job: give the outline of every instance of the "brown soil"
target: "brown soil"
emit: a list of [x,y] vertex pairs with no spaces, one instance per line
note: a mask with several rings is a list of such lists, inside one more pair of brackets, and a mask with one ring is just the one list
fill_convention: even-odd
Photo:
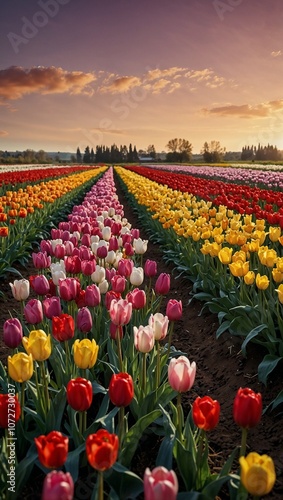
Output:
[[[173,265],[164,264],[159,247],[149,242],[146,257],[158,261],[158,273],[165,272],[172,274],[171,289],[167,297],[182,300],[183,306],[183,319],[175,323],[173,345],[187,354],[190,361],[195,361],[197,366],[197,373],[195,383],[191,391],[183,396],[183,403],[186,412],[197,396],[209,395],[220,402],[221,408],[220,421],[218,427],[209,434],[211,451],[211,465],[216,471],[226,459],[236,446],[240,444],[241,432],[233,421],[232,410],[233,400],[239,387],[249,387],[257,392],[261,392],[265,409],[282,389],[282,374],[279,369],[273,373],[267,387],[259,382],[257,376],[257,367],[264,354],[257,345],[250,345],[245,359],[241,354],[240,341],[228,333],[224,334],[217,340],[215,335],[218,325],[217,316],[206,311],[201,311],[204,304],[192,299],[190,282],[184,279],[176,278]],[[282,406],[279,410],[272,412],[268,411],[264,413],[258,426],[250,430],[248,434],[248,451],[255,451],[261,454],[266,453],[272,457],[275,463],[277,479],[273,492],[264,498],[269,499],[283,499],[283,447]],[[158,442],[151,440],[142,440],[132,469],[142,477],[145,467],[155,467],[154,458],[158,450]],[[13,275],[10,275],[0,283],[0,291],[5,292],[5,297],[0,299],[0,319],[1,331],[4,322],[9,316],[8,311],[13,311],[16,305],[10,290],[9,282],[17,278]],[[140,228],[142,238],[147,239],[147,235],[145,231],[141,229],[137,217],[128,208],[123,194],[117,186],[117,191],[119,199],[124,206],[125,215],[134,227]],[[26,490],[21,498],[37,498],[33,482]],[[23,276],[27,277],[31,274],[36,274],[31,263],[24,268],[17,266]],[[0,337],[0,357],[5,363],[9,351],[3,344]],[[221,500],[227,497],[224,492]]]

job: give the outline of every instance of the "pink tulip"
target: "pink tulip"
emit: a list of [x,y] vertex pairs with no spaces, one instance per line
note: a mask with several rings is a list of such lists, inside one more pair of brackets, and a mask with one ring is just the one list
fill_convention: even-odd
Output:
[[158,466],[151,471],[148,467],[145,469],[144,478],[144,500],[176,500],[179,486],[177,476],[173,470],[168,470],[162,466]]
[[118,271],[117,269],[118,274],[119,274],[126,277],[127,278],[129,277],[132,271],[134,266],[134,262],[132,260],[128,259],[120,259],[118,265]]
[[56,258],[57,259],[62,259],[64,258],[66,254],[65,246],[62,242],[62,244],[57,244],[54,249],[54,255]]
[[32,287],[36,294],[42,296],[46,295],[49,293],[50,289],[50,285],[48,280],[45,275],[42,274],[40,275],[35,276],[32,282]]
[[108,252],[107,247],[103,245],[104,246],[98,246],[96,253],[98,258],[102,259],[106,259],[104,258],[106,257]]
[[64,247],[65,245],[65,255],[68,256],[72,256],[73,254],[74,248],[74,244],[70,241],[66,241]]
[[36,299],[30,299],[26,304],[24,308],[24,313],[27,323],[35,325],[39,323],[43,320],[43,309],[41,301]]
[[3,339],[6,346],[11,348],[13,349],[19,346],[21,343],[23,335],[22,326],[20,322],[17,318],[10,318],[5,321],[3,327]]
[[155,284],[155,290],[156,294],[161,295],[165,295],[169,292],[170,288],[170,275],[165,273],[161,273],[158,277]]
[[128,293],[126,297],[126,298],[128,301],[128,302],[132,303],[133,309],[142,309],[146,304],[146,296],[145,291],[138,288],[135,288],[135,289]]
[[81,263],[81,269],[82,273],[86,276],[91,276],[91,275],[95,270],[96,264],[95,260],[82,260]]
[[90,234],[86,234],[88,233],[84,234],[83,235],[81,239],[81,245],[83,245],[87,247],[91,246],[90,245]]
[[41,500],[73,500],[74,496],[74,483],[71,474],[68,472],[65,473],[62,471],[53,470],[45,476],[41,498]]
[[131,229],[131,234],[133,239],[139,239],[140,235],[140,230],[136,228],[132,228],[134,229]]
[[111,280],[111,287],[114,292],[119,293],[123,293],[125,289],[126,285],[126,278],[123,276],[116,274]]
[[147,259],[144,266],[144,272],[146,276],[150,278],[154,277],[157,273],[157,263],[158,262]]
[[109,241],[109,245],[108,250],[111,251],[112,251],[112,250],[116,252],[118,250],[119,246],[119,244],[117,238],[114,236],[112,236]]
[[117,293],[112,290],[108,291],[107,292],[105,295],[105,306],[108,311],[110,310],[110,306],[112,301],[115,300],[117,301],[121,299],[122,298],[120,293]]
[[127,301],[123,299],[119,299],[121,300],[112,300],[110,306],[109,312],[111,320],[114,324],[121,326],[128,324],[131,318],[132,312],[132,304]]
[[92,326],[92,317],[90,312],[88,308],[86,307],[82,307],[82,308],[78,310],[76,321],[77,326],[80,331],[84,333],[87,333],[91,330]]
[[134,248],[131,244],[131,243],[126,242],[124,246],[124,249],[126,256],[133,256],[135,252]]
[[73,278],[67,278],[63,279],[59,279],[59,294],[62,299],[66,301],[76,300],[75,299],[79,293],[80,289],[80,283],[77,279]]
[[98,286],[94,284],[90,285],[88,285],[85,290],[85,300],[86,306],[91,307],[96,307],[100,304],[101,300],[101,294]]
[[147,325],[147,326],[140,325],[138,329],[135,325],[133,329],[134,333],[134,343],[135,347],[139,352],[146,353],[150,352],[153,349],[155,341],[154,335],[153,331],[151,327]]
[[125,233],[121,235],[123,247],[126,243],[131,243],[132,241],[132,235],[129,233]]
[[111,229],[112,235],[116,235],[115,236],[119,235],[122,227],[121,223],[117,222],[113,222]]
[[37,269],[45,269],[49,267],[51,263],[51,257],[46,254],[48,253],[44,252],[39,252],[35,253],[32,253],[32,258],[34,267]]
[[41,240],[40,245],[40,249],[42,253],[46,253],[49,256],[53,255],[52,245],[50,240]]
[[171,387],[176,391],[181,392],[185,392],[191,389],[194,383],[196,372],[196,362],[189,363],[191,362],[184,356],[180,356],[177,358],[171,358],[168,368],[168,380]]
[[168,317],[169,321],[176,321],[181,319],[182,315],[182,300],[178,301],[174,299],[170,299],[167,304],[166,310],[166,314]]
[[43,307],[44,316],[49,319],[52,319],[53,316],[59,316],[62,312],[61,307],[60,298],[56,296],[51,296],[53,297],[48,297],[44,299],[42,303]]
[[153,329],[155,340],[163,340],[167,334],[169,321],[167,316],[165,316],[161,313],[154,313],[156,314],[151,314],[148,321],[149,326]]

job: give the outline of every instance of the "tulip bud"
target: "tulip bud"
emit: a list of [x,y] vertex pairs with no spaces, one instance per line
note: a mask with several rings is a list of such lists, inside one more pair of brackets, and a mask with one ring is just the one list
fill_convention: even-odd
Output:
[[91,466],[95,469],[102,472],[111,468],[117,460],[119,448],[119,437],[115,434],[111,434],[105,429],[99,429],[95,434],[91,434],[87,436],[86,443],[86,452],[88,461]]
[[19,346],[19,345],[22,341],[23,336],[23,332],[21,322],[16,318],[10,318],[5,321],[3,327],[3,338],[5,345],[13,349]]
[[33,373],[33,361],[32,354],[28,355],[25,353],[20,352],[12,356],[8,356],[8,373],[11,378],[15,381],[21,383],[28,380],[32,377]]
[[51,339],[50,335],[46,335],[46,333],[42,330],[34,330],[30,332],[29,337],[23,337],[22,343],[27,353],[32,355],[33,359],[37,361],[43,361],[49,358],[51,351]]
[[50,289],[49,281],[45,275],[42,274],[40,275],[35,276],[32,282],[32,287],[36,294],[42,296],[46,295],[49,293]]
[[139,352],[146,353],[150,352],[153,349],[155,341],[154,334],[152,329],[149,325],[145,326],[140,325],[138,329],[135,325],[133,329],[134,333],[134,343],[135,347]]
[[133,285],[138,287],[139,286],[143,283],[144,279],[144,272],[142,267],[133,267],[132,271],[130,275],[130,283]]
[[43,307],[44,316],[49,319],[51,320],[53,316],[58,316],[62,313],[61,306],[60,298],[56,296],[51,296],[53,297],[48,297],[44,299],[42,303]]
[[110,380],[109,387],[109,397],[113,405],[120,407],[122,406],[124,407],[128,406],[131,402],[134,396],[134,388],[132,376],[127,373],[121,372],[117,374],[113,374]]
[[73,345],[73,351],[74,361],[77,366],[82,369],[92,368],[96,364],[99,348],[94,339],[90,340],[91,339],[84,339],[82,340],[76,339]]
[[74,410],[79,411],[85,411],[89,409],[91,405],[93,397],[92,385],[90,381],[84,378],[79,377],[75,379],[71,379],[68,383],[66,388],[67,390],[67,399],[68,403]]
[[177,476],[173,470],[168,470],[162,466],[159,466],[150,471],[149,467],[145,469],[144,478],[144,499],[147,500],[163,499],[166,500],[176,500],[179,486]]
[[55,339],[60,342],[68,340],[74,337],[75,324],[74,320],[72,316],[67,314],[61,314],[60,316],[52,317],[52,334]]
[[156,294],[161,295],[165,295],[169,292],[170,288],[170,275],[165,273],[161,273],[158,277],[155,284],[155,290]]
[[248,388],[239,388],[235,397],[233,405],[233,417],[236,424],[243,428],[251,428],[257,425],[261,419],[262,411],[262,397],[260,393],[255,393],[252,389]]
[[138,288],[135,288],[135,289],[128,293],[126,297],[126,300],[132,304],[133,309],[142,309],[146,304],[146,295],[144,291]]
[[52,431],[46,435],[41,435],[34,439],[38,454],[39,460],[44,467],[51,468],[60,468],[65,462],[67,458],[68,450],[68,446],[69,440],[67,436],[63,436],[62,432],[56,431]]
[[189,363],[191,362],[184,356],[180,356],[177,358],[171,358],[168,368],[168,379],[169,383],[174,390],[180,392],[185,392],[191,389],[194,383],[196,372],[196,362]]
[[[21,413],[21,409],[20,404],[17,397],[10,394],[0,394],[0,427],[7,429],[9,426],[9,421],[13,420],[13,424],[17,423],[20,417]],[[13,419],[10,417],[13,416]]]
[[167,304],[166,310],[166,314],[170,322],[171,321],[176,321],[181,319],[182,315],[182,300],[178,301],[174,299],[170,299]]
[[10,285],[14,299],[18,301],[22,301],[26,300],[29,296],[30,292],[30,285],[29,281],[25,279],[20,279],[22,280],[15,280],[12,285],[12,283],[10,283]]
[[192,412],[193,420],[196,426],[201,429],[205,431],[209,431],[215,428],[219,421],[220,409],[220,405],[218,401],[214,400],[208,396],[201,397],[203,398],[197,397],[195,400],[192,407]]
[[241,472],[240,473],[241,482],[246,490],[255,498],[261,498],[271,492],[276,480],[276,475],[273,459],[267,455],[260,455],[255,452],[251,452],[246,457],[242,456],[239,459]]
[[101,296],[99,288],[97,285],[93,284],[94,285],[88,285],[85,290],[85,302],[86,306],[91,307],[96,307],[100,304],[101,300]]
[[155,340],[163,340],[167,334],[169,321],[167,316],[165,316],[161,313],[154,313],[156,314],[151,314],[148,321],[149,326],[152,328],[154,334]]
[[114,324],[122,326],[129,323],[132,313],[132,304],[125,300],[121,299],[119,300],[112,300],[110,304],[109,312],[111,320]]
[[74,496],[74,483],[71,474],[68,472],[65,473],[62,471],[53,470],[46,475],[44,480],[42,493],[41,500],[73,500]]
[[144,266],[144,272],[146,276],[150,278],[154,277],[157,273],[157,263],[158,262],[147,259]]
[[83,333],[87,333],[91,330],[92,326],[92,317],[90,312],[88,308],[86,307],[82,307],[78,312],[77,314],[76,323],[79,330]]
[[27,302],[27,303],[24,308],[24,312],[25,318],[27,322],[34,325],[40,323],[43,319],[43,309],[41,301],[37,299],[32,299]]

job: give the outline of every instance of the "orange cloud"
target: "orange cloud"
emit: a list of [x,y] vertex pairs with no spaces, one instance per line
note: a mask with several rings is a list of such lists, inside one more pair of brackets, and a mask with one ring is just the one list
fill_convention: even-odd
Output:
[[126,92],[132,88],[141,85],[141,81],[140,78],[133,76],[122,76],[124,77],[116,78],[110,85],[101,87],[100,91],[104,92],[117,93],[121,93]]
[[165,69],[162,70],[157,68],[153,70],[148,71],[148,73],[146,73],[145,78],[148,80],[153,80],[162,78],[167,77],[172,77],[176,78],[180,77],[182,72],[187,71],[187,68],[176,67],[173,67]]
[[12,100],[20,99],[25,95],[34,93],[49,94],[64,93],[75,94],[90,93],[93,91],[87,86],[93,82],[97,79],[93,73],[86,73],[79,71],[66,71],[61,68],[49,67],[33,67],[27,70],[21,67],[13,66],[4,70],[0,70],[0,97]]
[[4,130],[0,130],[0,137],[4,137],[8,135],[8,132]]
[[282,55],[282,51],[280,50],[276,51],[272,51],[271,53],[271,56],[275,58],[280,56]]
[[279,100],[275,101],[270,101],[265,103],[261,103],[254,106],[246,104],[240,105],[230,105],[217,107],[203,110],[206,114],[224,116],[237,116],[241,118],[263,117],[267,117],[274,111],[279,111],[283,109],[283,100]]

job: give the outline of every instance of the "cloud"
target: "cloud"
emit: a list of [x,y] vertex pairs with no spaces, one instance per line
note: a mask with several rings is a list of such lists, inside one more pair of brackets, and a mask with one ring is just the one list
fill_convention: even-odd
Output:
[[278,57],[282,55],[282,51],[280,50],[276,51],[272,51],[271,53],[271,56],[274,58]]
[[171,84],[170,87],[170,88],[167,93],[169,94],[174,92],[176,90],[180,88],[181,86],[181,84],[177,82],[175,82]]
[[93,92],[88,85],[96,80],[96,76],[92,73],[86,73],[79,71],[66,71],[61,68],[51,67],[44,67],[40,66],[29,69],[25,69],[17,66],[13,66],[0,71],[0,97],[10,100],[20,99],[25,95],[34,93],[47,94],[56,94],[60,93],[77,94],[89,94]]
[[0,137],[4,137],[8,135],[9,135],[7,131],[3,130],[0,130]]
[[122,76],[124,77],[117,78],[110,83],[109,85],[103,86],[99,89],[103,92],[117,93],[121,93],[126,92],[132,88],[141,85],[141,81],[140,78],[133,76]]
[[168,85],[170,84],[170,81],[163,78],[155,82],[152,86],[153,93],[158,93]]
[[158,68],[148,71],[145,76],[145,79],[150,81],[153,80],[162,78],[167,77],[179,78],[184,71],[187,71],[187,68],[176,67],[173,67],[165,69],[162,70]]
[[270,101],[265,103],[261,103],[254,106],[246,104],[240,105],[231,105],[221,106],[209,109],[206,108],[202,110],[207,114],[222,116],[237,116],[240,118],[266,117],[274,111],[279,111],[283,110],[283,100],[278,100],[276,101]]

